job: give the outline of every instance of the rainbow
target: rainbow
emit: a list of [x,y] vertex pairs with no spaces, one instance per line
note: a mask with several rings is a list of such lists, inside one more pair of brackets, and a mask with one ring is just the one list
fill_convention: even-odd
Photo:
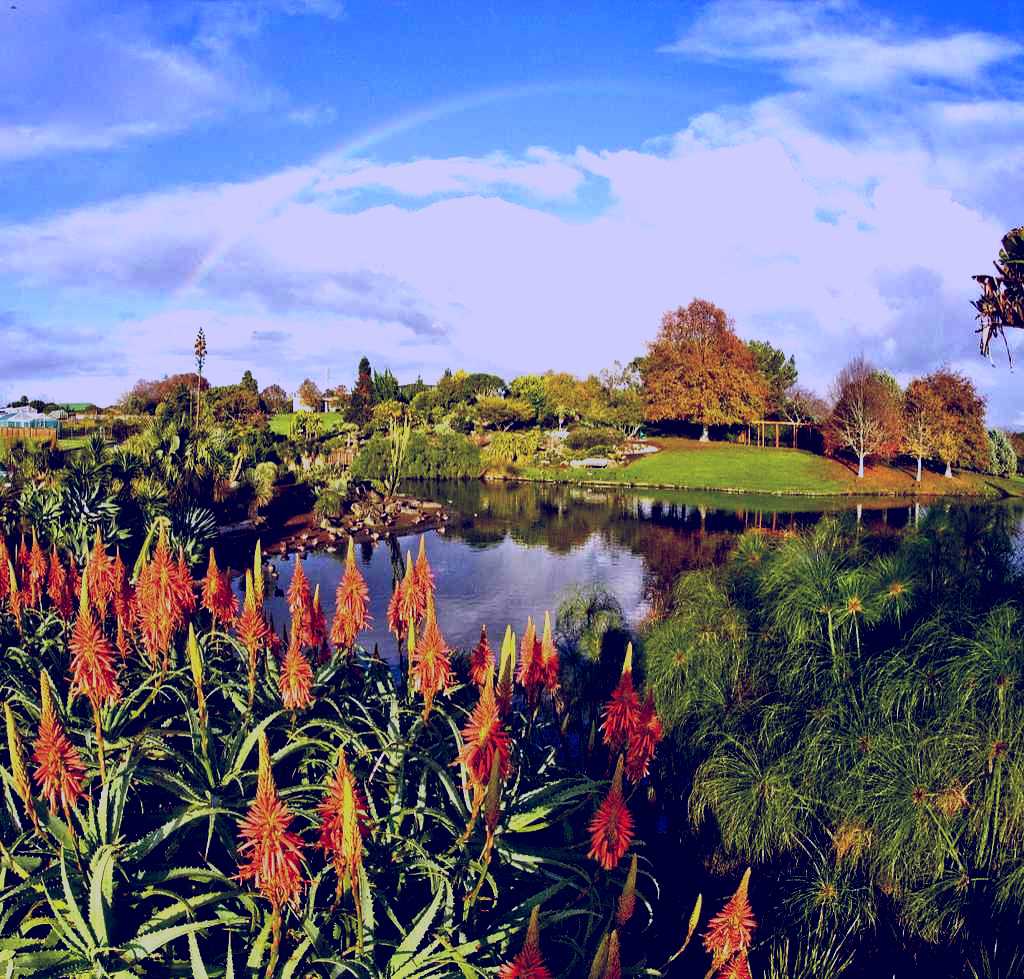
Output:
[[[493,89],[442,100],[400,116],[362,133],[330,150],[313,163],[313,169],[328,169],[357,158],[390,139],[442,119],[467,111],[514,99],[567,93],[591,94],[598,92],[640,93],[642,87],[619,82],[565,81],[554,83],[540,83]],[[245,227],[221,236],[211,249],[205,254],[175,293],[175,298],[180,299],[199,286],[212,269],[262,221],[282,205],[309,187],[312,181],[307,181],[301,188],[290,190],[272,202]]]

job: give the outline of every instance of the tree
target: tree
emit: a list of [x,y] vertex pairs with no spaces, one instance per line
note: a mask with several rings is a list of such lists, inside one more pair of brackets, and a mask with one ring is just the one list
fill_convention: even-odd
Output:
[[240,383],[240,386],[255,396],[258,396],[259,390],[257,382],[250,370],[246,370],[244,373]]
[[733,323],[722,309],[703,299],[694,299],[689,305],[664,314],[658,336],[650,345],[644,365],[644,388],[647,418],[652,421],[671,420],[694,421],[702,426],[701,441],[708,440],[708,426],[734,424],[755,420],[766,409],[767,385],[757,368],[753,354],[735,333]]
[[946,463],[945,476],[952,477],[952,465],[966,466],[981,470],[986,469],[990,460],[985,425],[985,401],[968,378],[962,374],[946,368],[941,368],[922,379],[932,390],[941,406],[938,431],[935,448],[940,459]]
[[492,428],[506,431],[513,428],[527,425],[537,417],[533,407],[526,399],[511,397],[505,398],[487,395],[478,398],[475,406],[479,422],[486,428]]
[[767,395],[766,414],[777,416],[783,415],[788,393],[796,383],[798,376],[795,359],[792,355],[787,359],[782,350],[765,341],[751,340],[747,345],[753,355],[756,366],[767,382]]
[[383,373],[373,372],[373,399],[376,404],[388,401],[401,401],[401,391],[397,380],[388,367]]
[[346,416],[347,420],[360,425],[366,424],[371,419],[374,396],[371,368],[368,358],[364,356],[359,361],[356,385],[354,386]]
[[830,406],[825,400],[812,391],[795,385],[789,390],[783,406],[782,414],[788,421],[807,423],[824,423],[830,413]]
[[596,396],[590,399],[588,414],[591,420],[617,428],[628,438],[635,437],[643,424],[645,403],[644,404],[642,375],[636,360],[625,366],[616,361],[611,368],[602,370],[598,377],[588,379],[588,388],[596,388]]
[[269,414],[276,414],[289,411],[291,407],[291,400],[283,388],[276,384],[272,384],[262,390],[260,397],[265,411]]
[[551,413],[551,406],[548,400],[546,387],[542,376],[526,374],[515,378],[509,385],[510,392],[513,397],[527,401],[532,407],[538,423],[542,425]]
[[571,373],[549,371],[542,376],[545,398],[557,420],[559,430],[561,431],[567,418],[579,418],[585,409],[585,393],[579,380]]
[[306,378],[299,386],[297,393],[301,404],[313,411],[319,411],[322,406],[322,393],[319,387],[313,380]]
[[988,432],[990,459],[989,471],[995,475],[1009,477],[1016,474],[1017,466],[1017,454],[1006,433],[1000,430],[995,429]]
[[833,407],[829,420],[826,434],[831,443],[853,451],[858,460],[858,477],[863,479],[865,459],[871,456],[889,457],[899,448],[900,403],[890,385],[862,356],[858,356],[841,370],[833,385]]
[[981,325],[976,332],[980,334],[980,348],[982,355],[991,357],[989,350],[991,340],[997,336],[1002,336],[1012,367],[1012,359],[1005,333],[1005,328],[1024,328],[1024,227],[1019,227],[1008,232],[1002,239],[998,260],[994,264],[997,276],[983,275],[972,276],[981,285],[981,297],[972,302]]
[[936,450],[941,427],[943,406],[941,400],[929,384],[923,379],[914,379],[908,386],[903,399],[903,412],[905,428],[904,436],[906,449],[916,458],[917,465],[916,480],[921,483],[923,459],[932,457]]

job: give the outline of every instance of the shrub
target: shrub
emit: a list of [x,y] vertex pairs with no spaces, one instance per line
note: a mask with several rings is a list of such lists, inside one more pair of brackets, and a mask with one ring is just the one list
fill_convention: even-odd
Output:
[[[479,476],[481,469],[480,450],[465,436],[454,432],[431,436],[421,432],[412,432],[410,438],[405,460],[405,473],[407,478],[462,478]],[[385,478],[391,450],[388,438],[383,435],[375,435],[364,444],[352,465],[352,478],[358,480],[379,481]]]
[[540,448],[542,440],[542,433],[536,429],[526,432],[503,432],[495,434],[483,454],[483,461],[490,467],[516,465],[521,465],[530,461]]
[[569,433],[565,441],[565,447],[571,451],[592,451],[597,448],[608,450],[612,447],[616,447],[624,441],[622,433],[614,429],[602,428],[594,428],[592,429],[577,429]]
[[1010,477],[1017,473],[1018,458],[1010,440],[1002,430],[989,430],[988,435],[989,457],[989,471],[994,475]]

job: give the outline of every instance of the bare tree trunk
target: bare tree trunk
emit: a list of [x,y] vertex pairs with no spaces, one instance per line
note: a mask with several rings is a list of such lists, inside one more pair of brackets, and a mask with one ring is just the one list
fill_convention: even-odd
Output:
[[859,462],[858,469],[858,478],[863,478],[865,473],[864,464],[865,455],[859,453],[858,458]]
[[922,459],[919,455],[917,458],[917,471],[916,480],[919,484],[922,479]]
[[700,437],[699,441],[704,442],[709,441],[709,431],[707,425],[702,425],[702,433]]
[[945,478],[952,478],[952,474],[951,463],[947,461],[946,469],[944,474]]

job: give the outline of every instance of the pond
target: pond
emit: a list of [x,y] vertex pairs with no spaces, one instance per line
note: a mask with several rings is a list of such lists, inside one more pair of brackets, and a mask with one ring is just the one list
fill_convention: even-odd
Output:
[[[546,609],[554,616],[561,601],[577,586],[600,584],[617,598],[631,627],[638,626],[681,571],[722,562],[739,534],[754,527],[773,534],[810,525],[830,511],[877,533],[898,534],[925,516],[928,506],[955,506],[945,501],[924,504],[890,499],[845,499],[756,497],[727,494],[651,491],[512,482],[444,481],[414,483],[407,490],[421,498],[444,503],[452,516],[443,531],[426,532],[426,549],[436,577],[439,623],[452,648],[471,648],[485,623],[493,640],[500,637],[508,623],[519,634],[529,614],[541,622]],[[358,561],[369,587],[374,627],[361,637],[368,650],[376,643],[383,657],[394,661],[398,649],[385,624],[394,574],[401,574],[406,551],[419,547],[418,534],[358,547]],[[342,571],[343,554],[316,553],[305,556],[304,568],[312,587],[319,585],[328,623],[333,615],[335,591]],[[294,569],[295,558],[272,558],[277,587],[268,597],[268,609],[278,630],[289,619],[284,596]],[[1024,508],[1005,505],[1017,525],[1024,521]]]

